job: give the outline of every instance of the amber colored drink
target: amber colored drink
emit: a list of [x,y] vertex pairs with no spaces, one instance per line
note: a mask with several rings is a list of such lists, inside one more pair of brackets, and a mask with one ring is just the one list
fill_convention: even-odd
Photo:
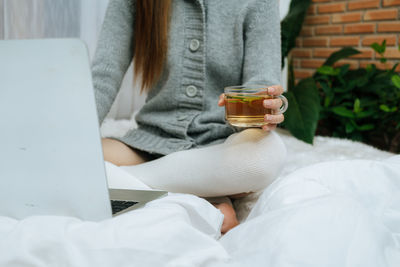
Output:
[[225,111],[226,119],[231,125],[239,127],[259,127],[267,124],[264,120],[265,114],[271,114],[271,109],[266,108],[262,105],[264,100],[273,98],[272,96],[259,94],[259,95],[225,94]]

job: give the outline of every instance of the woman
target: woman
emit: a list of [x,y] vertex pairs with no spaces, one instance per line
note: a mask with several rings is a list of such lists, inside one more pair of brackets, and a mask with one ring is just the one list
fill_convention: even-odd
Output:
[[[252,129],[239,132],[225,123],[223,91],[225,86],[243,84],[264,84],[269,86],[268,93],[272,95],[280,95],[283,91],[280,85],[280,29],[278,0],[228,0],[222,1],[200,0],[111,0],[105,18],[92,68],[99,119],[100,124],[108,112],[116,96],[127,68],[133,59],[136,80],[140,79],[141,89],[148,92],[146,103],[136,116],[138,128],[130,131],[121,139],[102,139],[105,160],[124,168],[150,186],[169,191],[195,194],[202,197],[221,196],[240,196],[244,193],[260,190],[277,177],[286,153],[284,145],[275,133],[267,133],[283,120],[283,115],[265,115],[267,125],[258,130]],[[225,216],[221,232],[226,232],[237,224],[236,215],[231,205],[220,203],[215,205]],[[265,107],[278,110],[282,103],[278,98],[264,101]]]

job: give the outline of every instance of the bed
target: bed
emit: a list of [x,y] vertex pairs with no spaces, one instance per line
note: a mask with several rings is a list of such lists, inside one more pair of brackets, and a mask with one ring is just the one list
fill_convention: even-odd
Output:
[[[101,222],[82,221],[76,218],[53,216],[35,216],[18,221],[12,218],[0,217],[0,266],[224,266],[300,266],[333,266],[394,267],[400,266],[400,156],[379,150],[367,145],[347,140],[325,137],[316,137],[313,146],[297,140],[284,130],[277,129],[288,149],[287,163],[279,178],[262,192],[255,193],[234,202],[241,224],[224,235],[220,236],[220,228],[223,218],[222,214],[204,199],[188,194],[170,194],[166,197],[152,201],[144,207]],[[102,126],[102,136],[119,136],[135,125],[133,121],[108,119]]]

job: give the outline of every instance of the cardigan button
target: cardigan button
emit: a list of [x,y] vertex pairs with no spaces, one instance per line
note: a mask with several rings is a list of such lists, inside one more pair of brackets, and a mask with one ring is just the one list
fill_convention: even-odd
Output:
[[189,49],[193,52],[197,51],[199,49],[200,45],[200,41],[196,39],[192,39],[190,42],[189,47]]
[[190,85],[187,87],[186,88],[186,92],[187,96],[192,97],[196,96],[197,92],[198,91],[196,86]]

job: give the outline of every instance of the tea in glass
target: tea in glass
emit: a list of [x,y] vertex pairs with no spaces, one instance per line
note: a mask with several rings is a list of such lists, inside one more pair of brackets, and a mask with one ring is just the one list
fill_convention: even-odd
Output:
[[268,86],[256,85],[250,85],[248,86],[233,86],[225,88],[225,109],[226,119],[229,124],[239,127],[261,127],[267,124],[264,120],[265,115],[274,113],[271,109],[264,107],[263,103],[265,99],[281,98],[283,103],[283,104],[278,113],[273,114],[279,114],[284,112],[287,108],[287,99],[283,96],[276,96],[268,95],[267,90]]

